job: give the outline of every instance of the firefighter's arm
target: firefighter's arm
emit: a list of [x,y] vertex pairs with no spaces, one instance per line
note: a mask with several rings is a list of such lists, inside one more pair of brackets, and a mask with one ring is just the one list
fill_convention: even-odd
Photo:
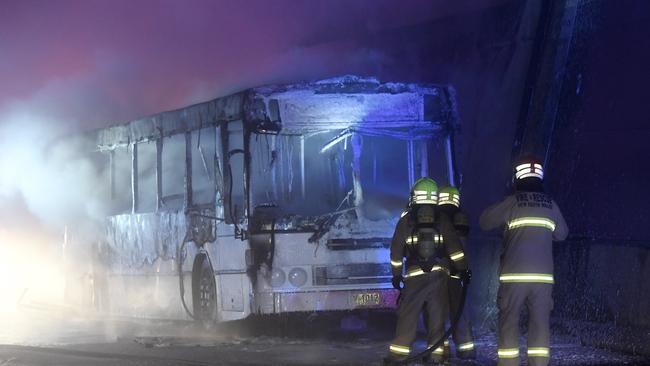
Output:
[[568,235],[568,227],[564,218],[557,204],[553,200],[553,210],[555,225],[556,223],[555,229],[553,232],[553,240],[558,241],[565,240]]
[[480,217],[479,222],[481,229],[486,231],[490,230],[495,229],[504,224],[507,220],[510,211],[513,205],[514,197],[510,196],[502,201],[491,206],[484,210]]
[[447,254],[452,261],[452,264],[454,272],[463,271],[468,269],[468,267],[462,244],[458,235],[457,234],[452,222],[448,215],[440,215],[440,231],[443,236],[444,244]]
[[402,217],[396,226],[394,234],[391,241],[390,256],[391,268],[393,276],[401,276],[402,272],[404,252],[404,247],[406,239],[406,223],[405,221],[406,217]]

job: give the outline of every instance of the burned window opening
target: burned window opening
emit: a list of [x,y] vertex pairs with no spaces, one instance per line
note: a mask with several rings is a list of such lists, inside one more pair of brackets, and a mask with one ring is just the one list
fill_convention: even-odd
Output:
[[192,206],[214,205],[216,197],[216,179],[215,175],[216,143],[216,132],[214,126],[193,131],[191,139],[192,153],[191,161],[192,167],[192,195],[193,199]]
[[136,213],[144,213],[155,212],[157,207],[157,180],[156,176],[157,156],[157,147],[155,142],[146,142],[136,144],[137,150],[137,168],[136,172],[137,176],[137,207],[134,208]]
[[127,144],[126,146],[117,147],[111,151],[110,155],[111,159],[110,166],[111,171],[109,180],[111,195],[110,208],[109,212],[112,214],[122,214],[132,211],[132,184],[131,180],[132,158],[132,150]]
[[251,140],[251,193],[253,205],[273,205],[278,207],[284,216],[298,215],[303,216],[316,216],[334,211],[352,187],[351,171],[341,168],[351,164],[352,158],[351,152],[339,146],[334,147],[324,155],[320,154],[320,149],[323,143],[332,138],[337,131],[325,133],[306,135],[293,134],[272,136],[253,134]]
[[[252,172],[252,199],[254,206],[269,206],[278,207],[279,215],[287,218],[287,227],[295,225],[300,217],[310,227],[310,220],[348,208],[355,210],[355,219],[364,218],[377,221],[397,217],[406,204],[410,187],[414,180],[429,173],[430,150],[440,159],[439,150],[428,148],[437,130],[424,128],[419,136],[411,131],[368,128],[349,128],[341,130],[323,130],[301,134],[294,130],[288,136],[281,133],[276,136],[253,134],[251,142]],[[283,224],[281,219],[278,223],[278,230],[282,230]],[[354,170],[359,171],[355,182]],[[349,200],[349,192],[354,192]],[[438,175],[445,176],[442,170]]]
[[162,210],[182,210],[185,198],[185,183],[184,179],[185,171],[185,138],[184,134],[178,134],[163,138],[162,159],[162,193],[161,204]]

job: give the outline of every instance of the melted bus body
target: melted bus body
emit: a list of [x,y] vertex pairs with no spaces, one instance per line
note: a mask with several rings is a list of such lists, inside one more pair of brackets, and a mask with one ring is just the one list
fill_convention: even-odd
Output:
[[310,83],[255,88],[203,103],[96,131],[97,147],[110,171],[109,180],[113,214],[106,218],[98,257],[100,272],[94,291],[106,311],[127,316],[225,321],[244,318],[250,314],[393,307],[397,294],[390,285],[389,243],[396,223],[407,202],[410,186],[420,176],[430,176],[439,181],[456,182],[458,174],[454,166],[453,135],[458,125],[453,90],[447,86],[379,82],[375,79],[349,76]]

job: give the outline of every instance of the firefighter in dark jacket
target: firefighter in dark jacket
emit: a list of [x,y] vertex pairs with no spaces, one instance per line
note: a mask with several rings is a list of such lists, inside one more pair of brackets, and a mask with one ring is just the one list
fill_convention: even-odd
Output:
[[[444,187],[440,189],[438,203],[438,209],[441,214],[445,214],[451,218],[462,247],[462,252],[450,258],[453,262],[463,259],[467,262],[466,244],[469,231],[469,221],[467,216],[460,208],[460,192],[454,187]],[[452,335],[457,356],[462,359],[473,359],[476,357],[471,325],[467,310],[468,308],[466,300],[463,312],[459,316],[458,321]],[[457,317],[463,289],[462,288],[461,278],[455,274],[451,274],[448,283],[448,299],[450,319],[452,321]]]
[[528,346],[526,352],[529,366],[548,366],[550,356],[549,341],[550,337],[549,318],[553,306],[552,291],[554,281],[553,270],[552,242],[564,240],[568,234],[568,228],[558,206],[552,198],[544,192],[542,183],[544,172],[541,162],[533,158],[524,158],[514,165],[515,193],[486,209],[480,217],[480,225],[483,230],[489,230],[504,226],[503,243],[500,265],[500,284],[497,297],[497,303],[499,310],[498,333],[498,366],[519,365],[519,317],[524,305],[528,310]]
[[[399,220],[392,239],[390,255],[394,287],[401,290],[401,298],[397,312],[396,334],[389,348],[389,354],[384,363],[388,364],[408,358],[416,335],[416,330],[420,312],[425,309],[427,313],[428,345],[430,346],[444,335],[444,329],[448,278],[450,273],[466,276],[468,272],[462,253],[462,249],[450,217],[436,212],[437,196],[437,184],[431,178],[421,178],[414,184],[411,194],[409,209]],[[437,347],[428,358],[429,362],[442,362],[444,357],[443,347]],[[452,262],[451,257],[459,258]],[[403,281],[404,287],[400,288]]]

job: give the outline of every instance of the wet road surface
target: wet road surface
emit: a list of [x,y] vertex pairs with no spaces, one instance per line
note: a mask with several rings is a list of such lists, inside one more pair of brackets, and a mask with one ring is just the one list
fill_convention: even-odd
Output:
[[[274,317],[253,317],[244,321],[228,323],[212,327],[199,326],[184,322],[152,321],[137,321],[129,319],[89,320],[61,314],[32,313],[27,316],[4,320],[0,338],[0,366],[81,365],[261,365],[380,365],[391,339],[391,314],[350,316],[342,314],[305,315]],[[554,335],[552,347],[552,365],[650,365],[650,358],[619,353],[580,345],[576,339],[568,336]],[[496,350],[494,333],[485,331],[478,334],[476,341],[478,359],[472,362],[453,359],[450,365],[496,365]],[[422,342],[415,347],[425,347]]]

